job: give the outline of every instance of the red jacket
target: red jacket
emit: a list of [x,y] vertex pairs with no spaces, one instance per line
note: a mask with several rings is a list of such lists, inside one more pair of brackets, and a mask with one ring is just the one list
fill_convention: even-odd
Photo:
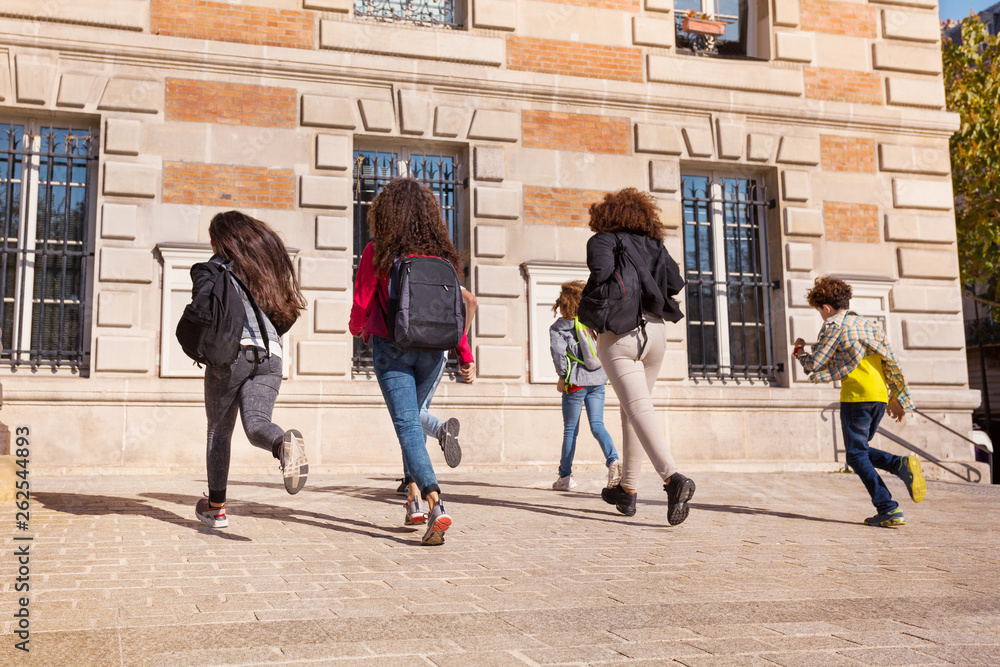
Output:
[[[349,328],[352,335],[362,337],[366,344],[372,334],[388,339],[389,335],[381,302],[388,302],[388,276],[380,276],[376,273],[372,258],[373,250],[370,242],[362,253],[355,281],[353,303],[349,323]],[[455,351],[461,365],[475,361],[465,333]]]

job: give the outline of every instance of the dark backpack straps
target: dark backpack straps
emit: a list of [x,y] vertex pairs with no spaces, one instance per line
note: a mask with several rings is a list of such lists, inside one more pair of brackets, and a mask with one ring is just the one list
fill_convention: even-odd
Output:
[[228,265],[223,265],[226,272],[233,277],[237,284],[241,288],[251,304],[260,331],[263,338],[265,353],[265,358],[270,357],[269,338],[266,325],[263,319],[263,314],[255,300],[250,290]]

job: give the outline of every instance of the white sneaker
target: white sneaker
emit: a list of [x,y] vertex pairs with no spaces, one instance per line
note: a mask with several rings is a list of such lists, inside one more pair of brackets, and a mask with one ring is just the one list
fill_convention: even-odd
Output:
[[622,469],[620,460],[616,460],[608,465],[608,475],[607,488],[613,488],[620,483],[622,473]]
[[551,485],[554,490],[564,491],[568,491],[576,487],[577,485],[570,474],[570,476],[561,477]]

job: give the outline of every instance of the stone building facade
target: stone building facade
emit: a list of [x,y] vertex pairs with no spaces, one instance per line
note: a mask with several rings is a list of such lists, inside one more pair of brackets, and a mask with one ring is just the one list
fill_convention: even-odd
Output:
[[[172,331],[189,294],[188,268],[209,256],[207,222],[218,211],[237,207],[269,222],[285,237],[310,305],[284,341],[286,378],[276,410],[277,422],[305,433],[314,470],[397,467],[399,450],[365,351],[347,333],[353,265],[365,241],[366,204],[389,177],[407,173],[427,182],[438,195],[481,306],[471,336],[480,374],[475,385],[442,382],[434,408],[463,420],[464,466],[552,465],[557,461],[562,421],[546,337],[558,283],[585,274],[586,206],[607,191],[635,185],[659,198],[668,250],[681,262],[690,285],[681,296],[688,318],[674,328],[655,398],[677,458],[688,467],[835,469],[843,459],[834,387],[811,385],[790,363],[789,344],[797,335],[813,341],[821,321],[803,297],[814,276],[830,273],[851,279],[857,309],[885,325],[923,412],[959,432],[967,432],[979,393],[968,390],[947,142],[958,117],[945,111],[935,0],[838,1],[834,0],[668,0],[256,0],[6,0],[0,7],[0,191],[6,242],[2,262],[4,419],[35,425],[35,472],[202,470],[204,436],[201,371],[182,355]],[[970,447],[920,416],[886,428],[945,461],[969,462]],[[706,39],[683,29],[684,8],[723,18],[726,34]],[[234,446],[234,470],[270,470],[273,464],[249,447]],[[612,396],[606,419],[617,437],[621,428]],[[596,458],[583,434],[577,460]]]

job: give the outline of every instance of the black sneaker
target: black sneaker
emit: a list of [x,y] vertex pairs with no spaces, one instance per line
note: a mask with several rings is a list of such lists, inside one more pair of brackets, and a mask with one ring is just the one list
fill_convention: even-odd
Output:
[[396,489],[396,493],[399,495],[408,496],[408,483],[405,478],[399,478],[400,485]]
[[633,516],[636,512],[636,493],[630,493],[625,491],[619,483],[615,486],[610,488],[602,488],[601,493],[602,499],[609,504],[613,504],[619,512],[626,516]]
[[456,467],[461,463],[462,454],[458,439],[460,424],[459,420],[455,418],[449,418],[441,427],[438,439],[441,448],[444,454],[447,465],[452,468]]
[[677,525],[681,523],[687,518],[689,511],[687,503],[694,494],[696,486],[692,480],[677,472],[670,476],[668,484],[664,484],[663,489],[667,493],[668,507],[668,521],[670,525]]

